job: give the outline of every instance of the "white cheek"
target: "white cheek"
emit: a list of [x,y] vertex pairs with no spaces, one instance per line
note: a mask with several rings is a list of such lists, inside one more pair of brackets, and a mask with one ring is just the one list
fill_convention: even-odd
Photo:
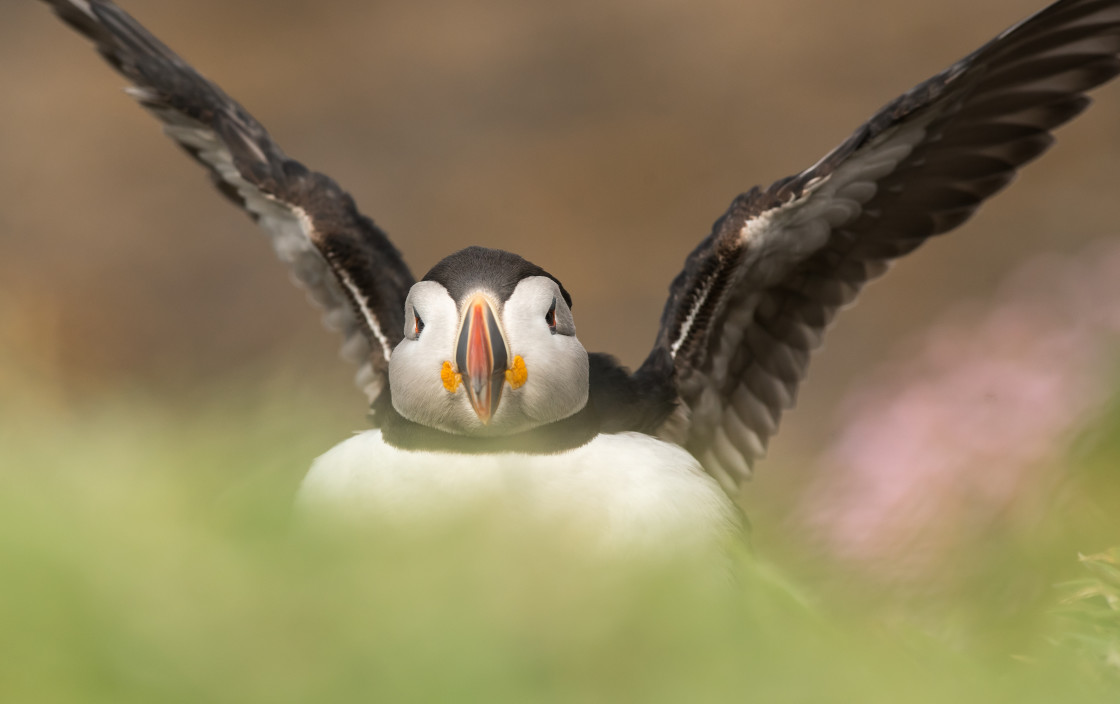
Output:
[[542,301],[549,301],[554,293],[558,295],[553,282],[542,277],[534,277],[521,283],[504,306],[503,319],[512,354],[521,356],[525,362],[527,375],[526,383],[518,389],[505,389],[512,402],[516,399],[517,410],[536,424],[548,423],[565,418],[581,410],[586,404],[588,393],[588,362],[587,353],[576,337],[551,333],[544,318],[547,304],[542,307]]
[[390,359],[389,374],[393,406],[403,417],[426,426],[452,430],[461,429],[464,422],[469,422],[470,406],[464,401],[462,392],[452,394],[444,387],[441,374],[444,362],[451,361],[453,356],[458,319],[455,303],[440,285],[429,282],[420,282],[410,295],[426,326],[416,340],[404,339],[395,349]]

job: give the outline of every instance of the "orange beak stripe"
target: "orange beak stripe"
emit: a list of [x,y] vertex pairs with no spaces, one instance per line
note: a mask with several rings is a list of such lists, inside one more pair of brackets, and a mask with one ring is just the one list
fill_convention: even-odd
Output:
[[484,297],[476,296],[468,305],[467,310],[457,344],[456,361],[472,407],[483,424],[488,424],[500,400],[507,367],[508,354],[505,340],[492,307]]

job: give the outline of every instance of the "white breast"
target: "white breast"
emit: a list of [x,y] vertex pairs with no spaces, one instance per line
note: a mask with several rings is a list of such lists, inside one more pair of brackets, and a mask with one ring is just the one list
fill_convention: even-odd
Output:
[[368,516],[403,524],[441,520],[497,503],[519,514],[558,528],[573,528],[606,549],[647,548],[660,551],[722,545],[739,531],[739,514],[729,498],[689,453],[679,447],[639,433],[600,435],[582,447],[556,454],[538,455],[508,453],[479,455],[403,450],[384,443],[380,430],[369,430],[339,444],[316,460],[299,490],[298,505],[303,511],[354,518]]

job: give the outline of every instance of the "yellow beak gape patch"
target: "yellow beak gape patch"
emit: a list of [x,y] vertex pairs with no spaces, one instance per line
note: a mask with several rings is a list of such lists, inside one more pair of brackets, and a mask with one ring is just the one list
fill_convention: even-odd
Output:
[[527,380],[527,369],[523,359],[520,355],[516,355],[513,360],[513,364],[511,368],[505,371],[505,377],[511,388],[516,389],[520,388]]
[[462,378],[461,374],[455,371],[450,361],[444,361],[441,371],[441,378],[444,388],[451,393],[455,393],[458,389],[462,382]]
[[[526,366],[522,357],[518,355],[514,357],[512,368],[505,371],[505,379],[513,389],[518,389],[526,382],[528,374]],[[444,388],[450,393],[456,393],[462,382],[462,375],[456,371],[450,361],[444,361],[441,371],[441,378]]]

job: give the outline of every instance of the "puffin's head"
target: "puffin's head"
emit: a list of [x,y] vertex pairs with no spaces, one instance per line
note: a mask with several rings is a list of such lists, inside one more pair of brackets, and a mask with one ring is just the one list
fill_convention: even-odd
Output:
[[412,287],[406,299],[404,338],[393,351],[388,367],[393,406],[403,417],[420,424],[452,433],[474,435],[502,435],[516,433],[565,418],[581,410],[587,403],[589,366],[587,353],[576,337],[569,295],[554,277],[519,256],[501,250],[471,247],[446,257]]

